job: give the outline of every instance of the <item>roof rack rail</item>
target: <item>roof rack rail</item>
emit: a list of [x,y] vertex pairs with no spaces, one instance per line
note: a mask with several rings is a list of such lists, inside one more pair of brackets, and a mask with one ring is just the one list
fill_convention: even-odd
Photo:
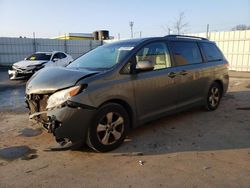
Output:
[[194,39],[205,40],[209,40],[206,38],[193,36],[183,35],[167,35],[163,37],[165,37],[169,38],[167,37],[172,38],[187,38]]

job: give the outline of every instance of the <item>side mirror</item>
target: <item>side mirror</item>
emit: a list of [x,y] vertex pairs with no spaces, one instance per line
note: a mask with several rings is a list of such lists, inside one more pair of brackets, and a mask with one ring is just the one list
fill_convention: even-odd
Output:
[[55,62],[59,60],[58,58],[55,58],[51,61]]
[[141,71],[149,71],[154,69],[154,63],[150,61],[138,61],[136,65],[136,70]]

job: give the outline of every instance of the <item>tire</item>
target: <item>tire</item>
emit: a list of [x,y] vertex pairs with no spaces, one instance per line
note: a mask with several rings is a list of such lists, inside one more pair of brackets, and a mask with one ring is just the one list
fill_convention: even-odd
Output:
[[115,149],[120,146],[123,142],[125,138],[128,131],[129,125],[130,124],[129,117],[127,112],[121,105],[114,103],[109,103],[100,107],[98,111],[93,120],[93,122],[91,126],[90,126],[88,130],[87,141],[87,145],[95,150],[99,152],[107,152]]
[[213,111],[217,109],[220,103],[220,102],[222,95],[222,89],[220,84],[216,82],[214,82],[210,87],[208,93],[207,98],[206,96],[206,101],[205,108],[209,111]]

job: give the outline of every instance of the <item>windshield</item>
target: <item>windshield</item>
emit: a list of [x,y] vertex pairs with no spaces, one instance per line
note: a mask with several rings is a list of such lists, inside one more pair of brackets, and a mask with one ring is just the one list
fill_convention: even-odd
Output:
[[26,59],[26,60],[33,61],[41,60],[45,60],[49,61],[51,57],[52,54],[48,53],[37,53],[35,54],[34,54],[30,56],[27,58]]
[[106,69],[110,68],[116,64],[121,62],[130,51],[134,48],[134,44],[132,43],[118,42],[120,43],[116,43],[108,44],[98,47],[95,49],[85,54],[77,59],[71,63],[68,67],[75,68],[99,69]]

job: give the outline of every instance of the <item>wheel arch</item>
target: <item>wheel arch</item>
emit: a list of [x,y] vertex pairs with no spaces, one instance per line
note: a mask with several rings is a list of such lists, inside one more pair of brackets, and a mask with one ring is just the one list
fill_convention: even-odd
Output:
[[224,88],[223,83],[221,80],[218,79],[214,80],[215,81],[211,84],[215,83],[219,84],[221,88],[222,94],[223,96],[224,92]]
[[112,99],[107,101],[106,101],[99,106],[100,107],[106,104],[111,103],[115,103],[121,105],[127,112],[129,116],[130,123],[130,127],[128,128],[132,129],[134,126],[136,118],[134,111],[133,111],[131,106],[125,101],[121,99]]

